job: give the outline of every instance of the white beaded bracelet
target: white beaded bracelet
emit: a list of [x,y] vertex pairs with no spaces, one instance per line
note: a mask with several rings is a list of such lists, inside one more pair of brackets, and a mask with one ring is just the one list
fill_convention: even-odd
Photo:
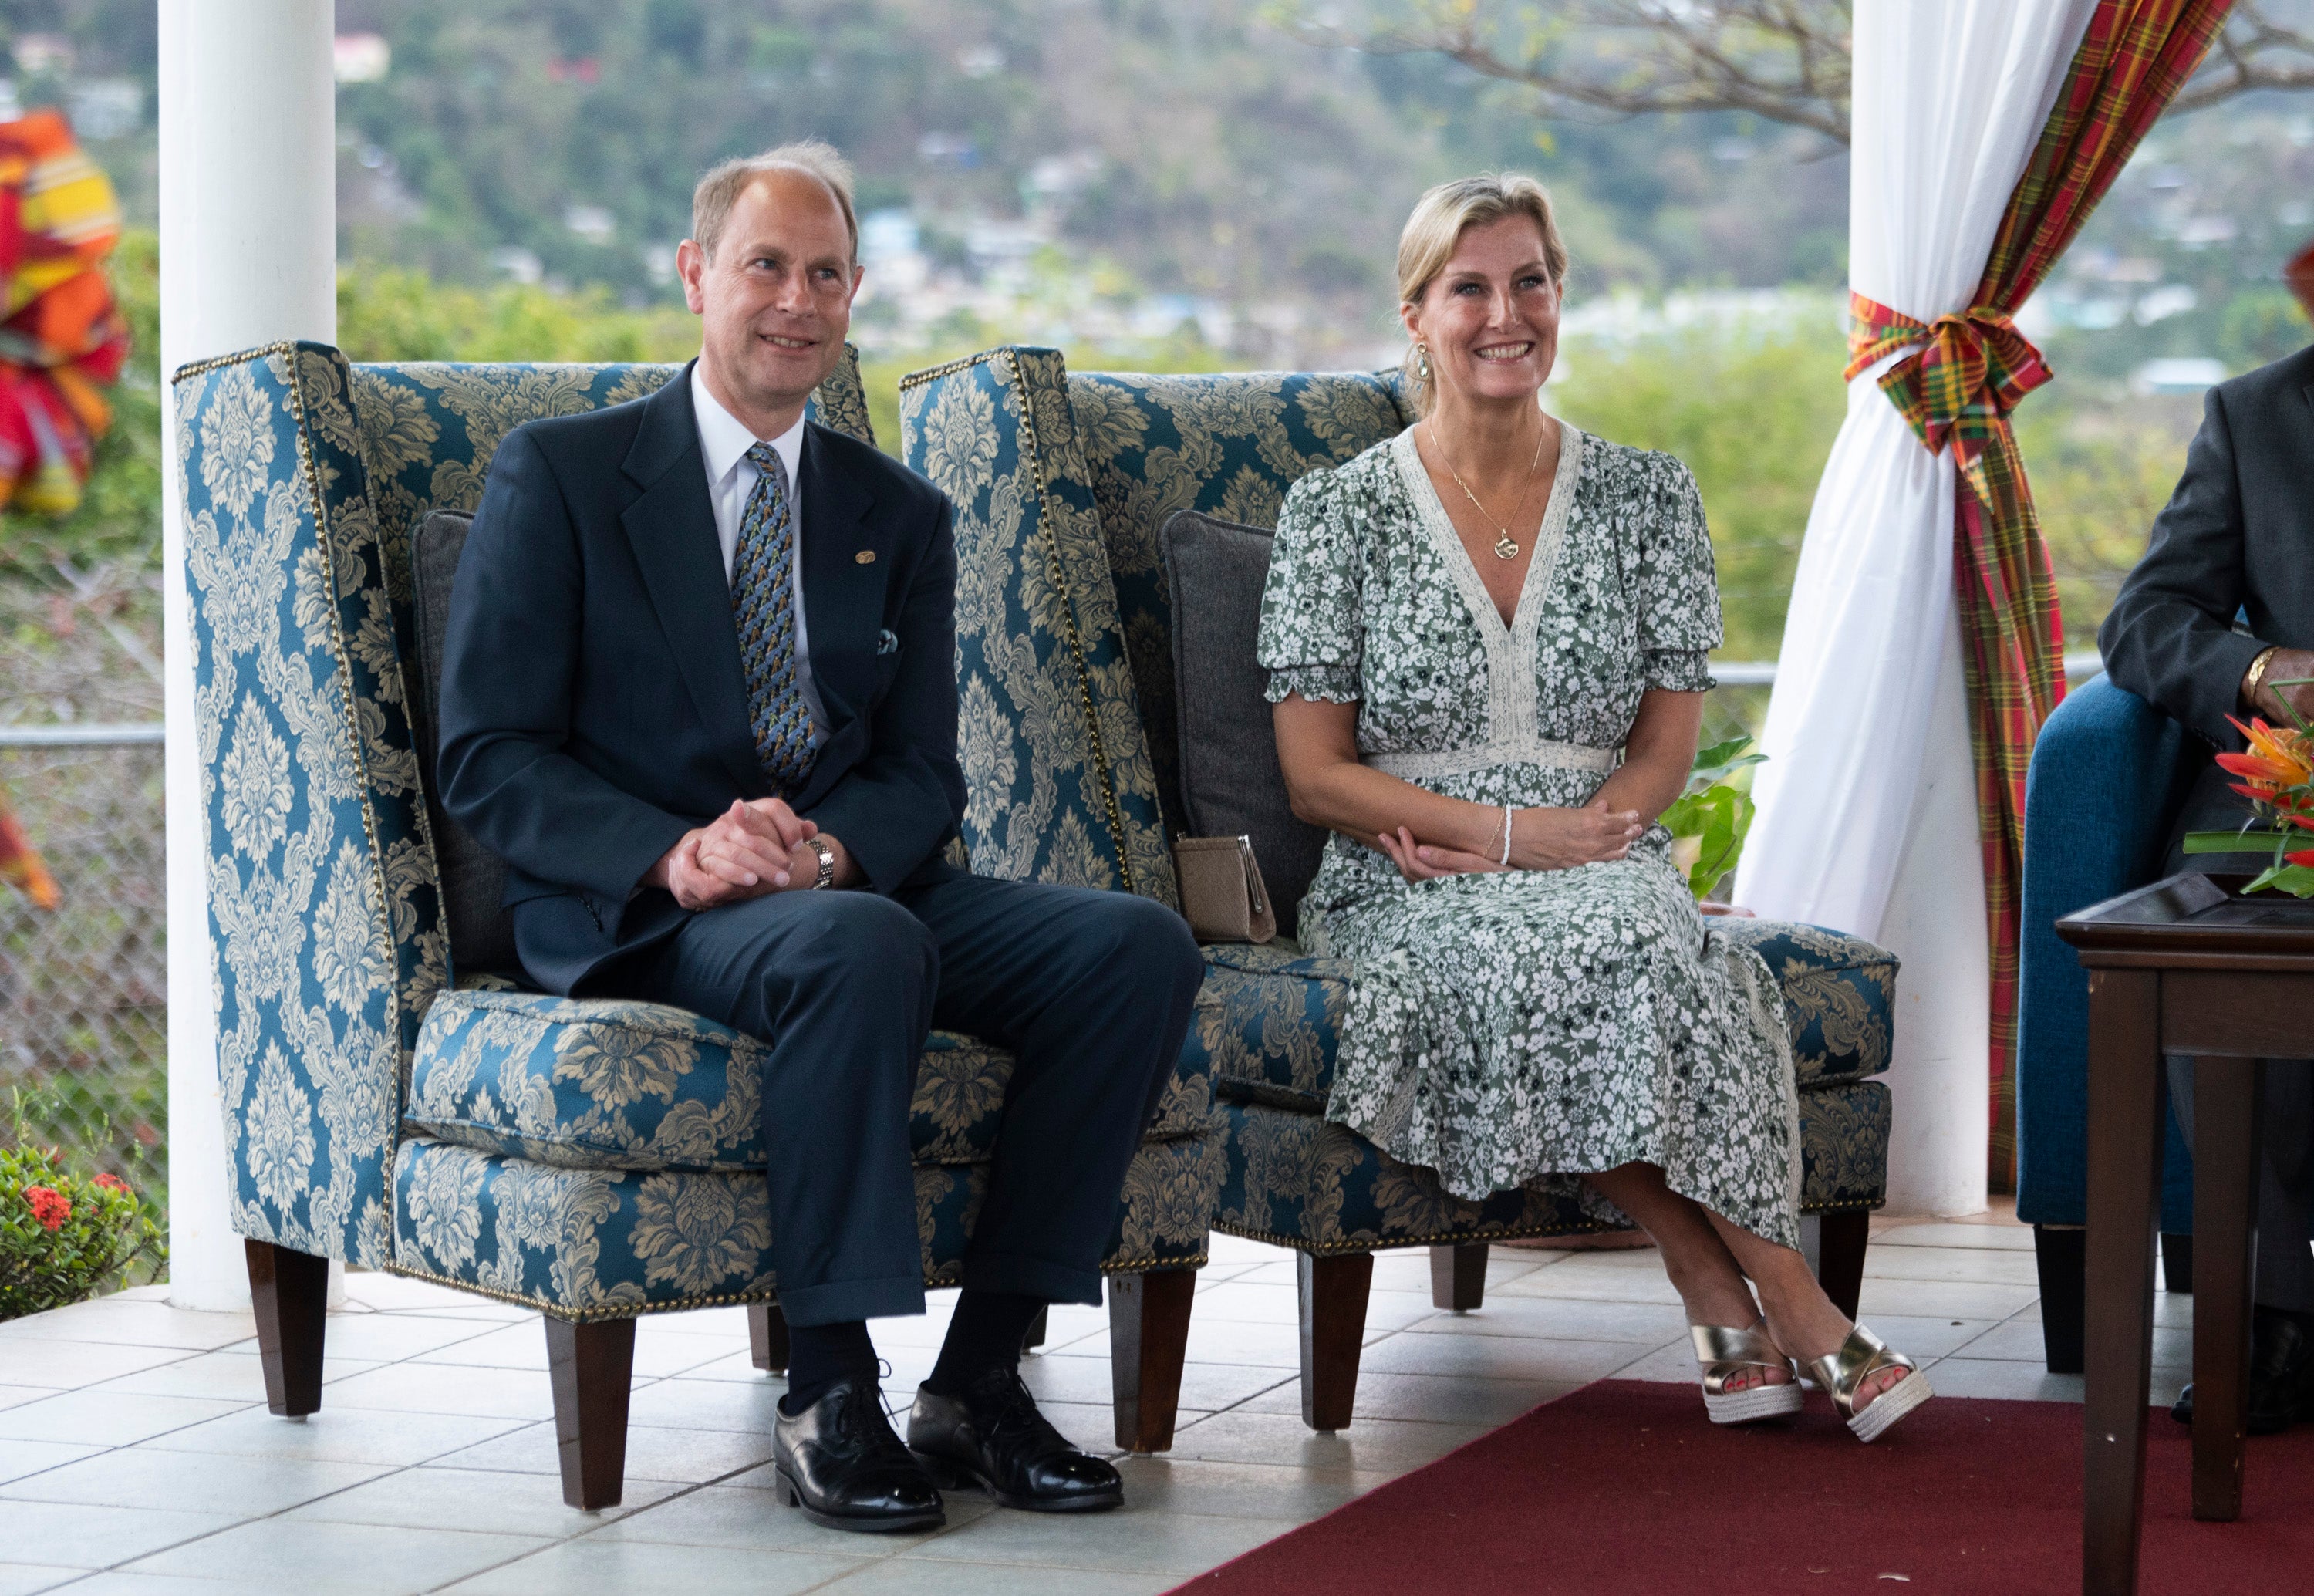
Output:
[[1506,803],[1504,809],[1503,849],[1499,862],[1504,868],[1508,868],[1511,850],[1511,830],[1513,819],[1513,807]]

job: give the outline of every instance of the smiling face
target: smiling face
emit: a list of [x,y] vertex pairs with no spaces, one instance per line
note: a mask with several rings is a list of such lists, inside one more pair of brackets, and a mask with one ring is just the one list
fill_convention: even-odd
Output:
[[1401,306],[1401,316],[1409,336],[1426,348],[1436,400],[1496,401],[1532,400],[1554,364],[1560,311],[1560,288],[1549,269],[1541,231],[1529,216],[1511,215],[1463,231],[1446,263],[1415,302]]
[[843,214],[832,192],[809,173],[781,168],[756,179],[734,202],[711,258],[688,239],[678,250],[677,265],[690,309],[702,318],[702,372],[714,398],[759,436],[775,436],[791,425],[811,393],[840,361],[859,276]]

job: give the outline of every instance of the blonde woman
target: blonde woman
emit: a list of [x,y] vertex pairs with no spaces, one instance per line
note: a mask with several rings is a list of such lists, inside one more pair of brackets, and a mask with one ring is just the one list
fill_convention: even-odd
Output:
[[1259,639],[1283,768],[1296,814],[1335,833],[1303,911],[1303,940],[1357,964],[1329,1114],[1467,1199],[1541,1179],[1566,1183],[1603,1216],[1620,1210],[1652,1234],[1688,1312],[1711,1418],[1735,1424],[1797,1411],[1803,1362],[1863,1441],[1872,1440],[1931,1394],[1917,1367],[1833,1307],[1797,1251],[1798,1138],[1793,1068],[1780,995],[1760,957],[1712,934],[1668,859],[1669,834],[1652,823],[1683,789],[1697,747],[1708,650],[1722,640],[1711,551],[1696,485],[1678,460],[1585,436],[1539,405],[1554,357],[1568,260],[1545,191],[1530,178],[1505,173],[1453,181],[1425,194],[1402,232],[1397,266],[1418,423],[1394,440],[1296,483],[1280,514]]

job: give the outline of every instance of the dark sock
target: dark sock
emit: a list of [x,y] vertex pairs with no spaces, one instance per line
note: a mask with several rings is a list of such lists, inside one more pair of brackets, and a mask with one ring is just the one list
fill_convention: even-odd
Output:
[[937,1396],[958,1397],[978,1378],[991,1370],[1017,1368],[1026,1334],[1038,1312],[1046,1307],[1046,1299],[1027,1295],[967,1289],[960,1295],[938,1360],[924,1386]]
[[808,1327],[789,1326],[788,1391],[781,1405],[783,1412],[793,1417],[821,1398],[835,1383],[847,1377],[864,1374],[872,1385],[878,1373],[878,1360],[864,1321],[857,1320]]

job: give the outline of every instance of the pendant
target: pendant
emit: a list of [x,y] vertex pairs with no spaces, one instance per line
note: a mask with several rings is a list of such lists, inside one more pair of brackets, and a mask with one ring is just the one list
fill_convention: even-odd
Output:
[[1505,532],[1494,544],[1494,552],[1497,559],[1506,561],[1515,558],[1520,552],[1521,545],[1513,540]]

